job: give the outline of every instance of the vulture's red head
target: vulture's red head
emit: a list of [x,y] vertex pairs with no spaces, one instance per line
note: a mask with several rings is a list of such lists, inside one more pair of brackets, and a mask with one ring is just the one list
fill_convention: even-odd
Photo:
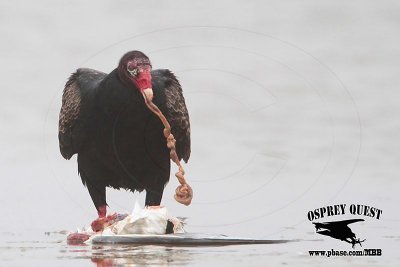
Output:
[[139,51],[130,51],[123,56],[119,62],[118,71],[120,79],[128,83],[132,84],[143,94],[147,97],[152,98],[153,94],[152,89],[152,81],[151,72],[152,68],[151,63],[148,57],[143,53]]

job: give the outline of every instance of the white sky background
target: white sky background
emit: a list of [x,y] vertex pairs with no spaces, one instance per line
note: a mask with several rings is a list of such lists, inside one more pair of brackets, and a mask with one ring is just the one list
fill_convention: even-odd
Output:
[[[79,67],[89,67],[108,72],[114,68],[122,54],[129,50],[139,49],[149,55],[155,68],[169,68],[177,73],[185,90],[193,128],[193,155],[187,167],[187,177],[195,191],[194,204],[186,208],[174,202],[172,196],[177,183],[172,176],[162,201],[174,215],[190,217],[191,231],[271,235],[295,224],[302,229],[296,237],[302,238],[306,231],[313,231],[306,219],[307,211],[331,203],[356,203],[374,206],[383,210],[380,226],[398,223],[399,155],[399,75],[400,47],[399,43],[400,5],[395,1],[289,1],[183,1],[110,1],[1,1],[0,6],[0,56],[1,60],[0,97],[0,168],[1,178],[0,201],[3,219],[0,223],[2,232],[28,230],[37,231],[69,229],[82,226],[96,217],[95,209],[77,174],[76,158],[66,162],[58,152],[57,121],[63,87],[70,73]],[[109,205],[115,211],[132,210],[135,198],[130,193],[109,191]]]

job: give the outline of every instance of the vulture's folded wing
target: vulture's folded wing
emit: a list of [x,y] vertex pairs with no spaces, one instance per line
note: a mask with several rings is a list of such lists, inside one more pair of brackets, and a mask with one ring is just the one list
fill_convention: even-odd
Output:
[[165,94],[165,108],[167,112],[165,115],[171,126],[171,130],[176,140],[176,150],[179,160],[183,159],[186,163],[189,159],[191,151],[190,126],[189,116],[181,86],[175,75],[170,71],[165,69],[163,70],[152,70],[153,86],[159,86],[163,87]]
[[90,128],[90,123],[93,119],[94,113],[93,115],[94,96],[99,83],[103,80],[106,75],[105,73],[90,69],[85,69],[81,68],[71,75],[66,84],[63,92],[62,105],[59,116],[59,145],[62,156],[66,159],[70,159],[74,154],[79,152],[82,148],[87,140]]

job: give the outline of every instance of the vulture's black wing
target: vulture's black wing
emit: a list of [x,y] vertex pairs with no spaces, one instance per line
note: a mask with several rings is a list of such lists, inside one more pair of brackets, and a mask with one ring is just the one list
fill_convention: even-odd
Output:
[[79,152],[88,137],[88,131],[90,128],[90,121],[92,120],[93,112],[94,97],[96,89],[101,81],[102,81],[107,74],[94,70],[81,68],[71,75],[66,84],[63,92],[62,103],[59,118],[59,145],[62,156],[66,159],[70,159],[74,154]]
[[176,140],[176,150],[179,160],[183,159],[186,163],[189,159],[191,151],[190,128],[190,124],[188,111],[186,107],[185,100],[183,95],[181,86],[175,75],[170,71],[166,69],[162,70],[156,70],[152,71],[153,85],[154,90],[154,86],[163,87],[165,94],[165,105],[166,113],[165,115],[171,126],[171,130]]

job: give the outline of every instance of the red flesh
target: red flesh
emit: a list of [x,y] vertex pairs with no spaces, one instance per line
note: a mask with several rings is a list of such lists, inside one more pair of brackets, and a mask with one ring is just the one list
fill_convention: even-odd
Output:
[[90,235],[82,233],[71,233],[73,234],[69,234],[67,238],[67,244],[70,245],[83,245],[85,241],[89,239],[90,237]]
[[114,223],[117,217],[117,215],[115,212],[114,214],[106,216],[107,217],[101,217],[95,220],[91,223],[91,227],[94,232],[99,232],[104,230],[104,228]]

